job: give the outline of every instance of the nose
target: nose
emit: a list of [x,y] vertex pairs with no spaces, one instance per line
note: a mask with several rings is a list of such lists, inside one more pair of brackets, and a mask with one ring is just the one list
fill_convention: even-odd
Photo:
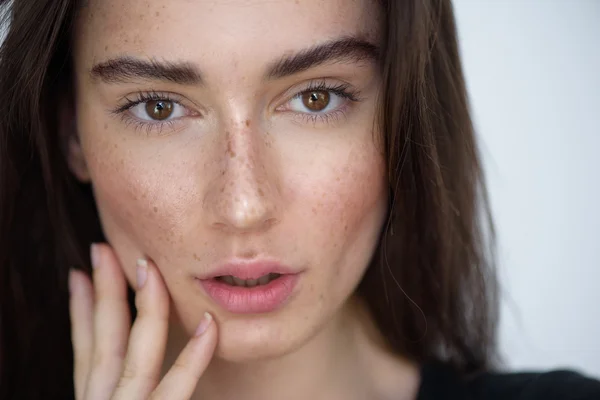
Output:
[[232,129],[227,130],[218,144],[220,154],[218,158],[222,168],[208,190],[204,200],[204,206],[211,218],[211,227],[230,233],[243,233],[263,231],[278,222],[278,216],[280,200],[279,184],[274,156],[265,141],[265,134],[258,128],[251,128],[242,122]]

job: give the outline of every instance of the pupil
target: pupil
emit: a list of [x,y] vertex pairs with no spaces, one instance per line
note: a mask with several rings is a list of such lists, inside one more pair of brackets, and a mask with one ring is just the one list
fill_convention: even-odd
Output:
[[153,100],[155,101],[150,101],[146,103],[146,112],[152,119],[157,120],[164,120],[168,118],[172,113],[173,103],[169,101],[159,100]]
[[330,98],[328,91],[313,91],[303,95],[303,102],[305,106],[309,109],[313,111],[321,111],[326,108],[329,103]]

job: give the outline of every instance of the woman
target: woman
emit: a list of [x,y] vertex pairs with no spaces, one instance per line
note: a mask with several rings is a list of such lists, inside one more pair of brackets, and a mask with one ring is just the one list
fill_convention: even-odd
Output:
[[599,398],[600,383],[572,373],[494,375],[496,305],[491,232],[482,177],[469,115],[450,1],[440,0],[403,1],[341,0],[274,1],[16,0],[4,4],[10,25],[1,52],[0,91],[6,109],[0,121],[0,193],[1,398],[100,399],[349,399],[548,398]]

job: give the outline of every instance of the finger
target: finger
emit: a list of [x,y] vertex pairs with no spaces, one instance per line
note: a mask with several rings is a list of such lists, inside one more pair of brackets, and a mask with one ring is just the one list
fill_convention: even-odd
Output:
[[115,394],[115,398],[132,399],[141,398],[146,399],[158,383],[163,362],[168,333],[169,321],[169,294],[157,268],[153,263],[145,260],[138,260],[137,272],[138,288],[136,294],[137,317],[132,327],[122,376]]
[[84,272],[73,269],[69,271],[69,283],[70,297],[69,301],[71,326],[71,338],[73,347],[74,365],[74,370],[73,375],[76,399],[83,399],[83,395],[85,390],[85,386],[89,373],[93,350],[93,288],[90,280]]
[[201,376],[210,362],[214,353],[217,341],[217,329],[216,324],[209,313],[205,313],[203,318],[198,327],[195,334],[188,343],[172,366],[151,396],[152,399],[167,399],[186,400],[191,397]]
[[131,321],[127,296],[127,285],[123,271],[113,251],[108,245],[96,244],[92,246],[92,258],[95,298],[94,321],[94,352],[90,374],[86,389],[86,398],[109,398],[113,391],[120,377],[128,339]]

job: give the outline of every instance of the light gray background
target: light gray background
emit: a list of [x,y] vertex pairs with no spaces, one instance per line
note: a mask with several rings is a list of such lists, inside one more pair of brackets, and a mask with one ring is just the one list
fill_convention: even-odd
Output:
[[476,127],[479,134],[498,231],[500,273],[505,299],[502,310],[501,344],[508,366],[520,369],[569,367],[600,377],[600,210],[600,25],[600,0],[454,0],[465,71]]

